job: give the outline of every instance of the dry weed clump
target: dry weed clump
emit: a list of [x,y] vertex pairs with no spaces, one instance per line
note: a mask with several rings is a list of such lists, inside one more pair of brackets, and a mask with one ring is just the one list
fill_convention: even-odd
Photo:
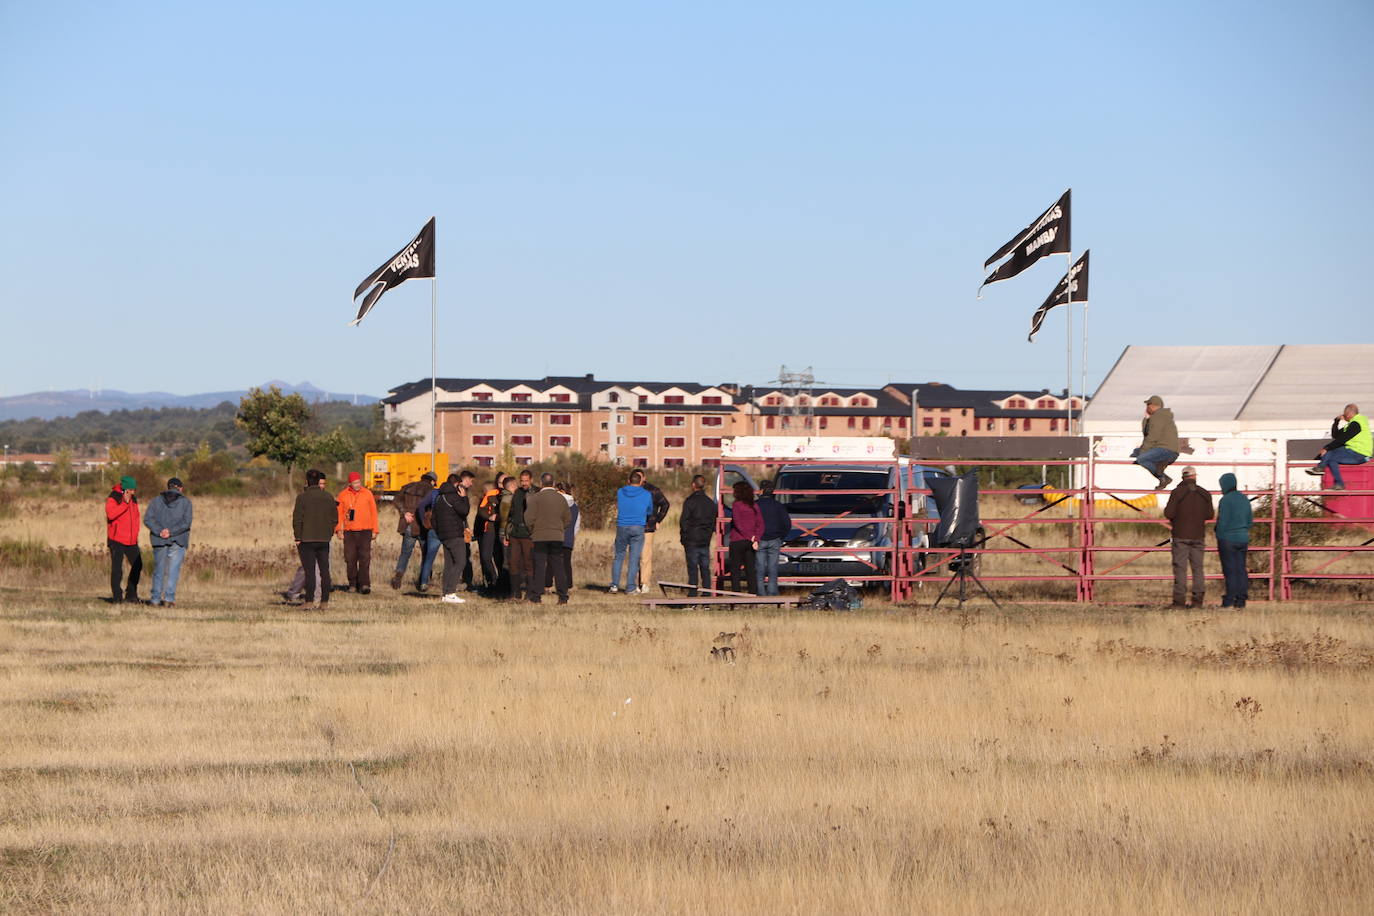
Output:
[[1097,643],[1094,649],[1101,655],[1200,665],[1239,668],[1255,668],[1274,667],[1292,671],[1303,669],[1331,669],[1368,670],[1374,667],[1374,649],[1351,645],[1345,641],[1317,630],[1307,637],[1291,635],[1252,636],[1243,641],[1226,643],[1216,646],[1152,646],[1135,644],[1122,637]]

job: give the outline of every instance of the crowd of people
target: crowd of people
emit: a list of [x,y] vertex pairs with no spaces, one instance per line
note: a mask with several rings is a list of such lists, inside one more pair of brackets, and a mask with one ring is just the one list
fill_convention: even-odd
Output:
[[[444,603],[464,604],[463,593],[540,603],[551,590],[560,605],[569,602],[580,511],[570,483],[524,469],[517,475],[500,474],[480,487],[472,471],[450,474],[442,484],[432,471],[402,487],[394,503],[402,546],[389,585],[400,590],[414,556],[420,554],[414,586],[422,594],[431,588],[436,561],[442,552],[441,596]],[[729,592],[778,596],[780,551],[793,526],[786,506],[774,497],[774,481],[764,481],[757,493],[747,481],[734,484],[729,515],[723,520],[702,476],[697,475],[680,513],[679,532],[691,596],[718,591],[712,574],[711,543],[719,535],[724,541]],[[292,511],[293,534],[300,565],[283,597],[315,608],[328,602],[331,591],[371,592],[372,547],[381,530],[377,501],[356,471],[337,495],[328,491],[325,473],[311,468]],[[139,546],[142,527],[148,529],[154,564],[149,605],[175,607],[178,582],[192,527],[192,502],[175,476],[141,513],[134,477],[122,476],[105,499],[112,602],[138,602],[143,563]],[[616,525],[609,593],[641,594],[653,581],[653,539],[672,507],[666,495],[637,468],[616,494]],[[1200,606],[1205,595],[1204,530],[1214,513],[1211,493],[1198,484],[1196,468],[1186,466],[1163,511],[1172,529],[1173,606]],[[1248,598],[1247,549],[1253,518],[1249,500],[1238,490],[1235,474],[1223,474],[1214,530],[1225,583],[1222,607],[1244,607]],[[1331,436],[1307,474],[1332,476],[1332,490],[1345,489],[1340,467],[1367,463],[1374,449],[1368,418],[1351,403],[1333,420]],[[1142,444],[1131,455],[1166,490],[1173,481],[1165,471],[1178,459],[1182,446],[1174,416],[1158,395],[1146,399]],[[346,582],[333,585],[329,552],[335,535],[342,539]]]

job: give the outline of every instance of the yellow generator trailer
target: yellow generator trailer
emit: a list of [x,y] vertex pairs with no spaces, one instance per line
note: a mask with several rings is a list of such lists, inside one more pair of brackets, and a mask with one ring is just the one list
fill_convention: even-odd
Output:
[[438,453],[435,457],[436,467],[431,468],[431,453],[379,453],[371,452],[365,454],[364,467],[364,483],[384,500],[392,499],[405,484],[419,480],[424,473],[434,469],[440,484],[447,478],[449,465],[447,453]]

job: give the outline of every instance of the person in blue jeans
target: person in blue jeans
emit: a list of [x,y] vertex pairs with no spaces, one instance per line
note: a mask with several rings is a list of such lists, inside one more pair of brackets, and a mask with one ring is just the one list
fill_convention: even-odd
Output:
[[792,529],[791,517],[786,507],[774,498],[776,480],[765,480],[761,486],[761,494],[755,503],[763,518],[764,530],[759,542],[757,553],[757,594],[765,596],[779,596],[778,575],[781,546]]
[[617,491],[617,519],[612,576],[609,592],[614,593],[619,591],[622,566],[626,553],[630,553],[626,593],[635,595],[646,524],[653,509],[652,495],[643,487],[644,473],[635,469],[630,475],[628,484]]
[[173,477],[167,481],[166,490],[149,503],[143,520],[150,533],[154,563],[150,605],[174,606],[180,572],[188,546],[193,514],[191,500],[184,495],[184,485],[180,479]]
[[1142,421],[1142,444],[1130,454],[1136,464],[1147,470],[1157,481],[1156,490],[1165,490],[1173,479],[1163,471],[1178,459],[1182,447],[1172,409],[1165,408],[1163,398],[1154,394],[1145,401],[1145,415]]
[[1215,534],[1225,585],[1222,608],[1244,608],[1248,599],[1249,578],[1246,563],[1250,530],[1254,521],[1250,500],[1237,490],[1237,478],[1232,472],[1221,475],[1219,482],[1222,492],[1215,525]]
[[436,557],[439,552],[441,541],[436,531],[431,527],[426,527],[424,521],[432,511],[438,496],[438,488],[429,491],[421,501],[416,516],[424,546],[422,561],[416,587],[419,592],[425,592],[429,586]]
[[1374,452],[1374,437],[1372,437],[1368,418],[1359,412],[1358,406],[1352,403],[1345,406],[1342,414],[1334,419],[1331,430],[1332,440],[1318,452],[1318,465],[1307,470],[1308,475],[1322,476],[1324,471],[1329,469],[1333,479],[1332,489],[1343,490],[1346,486],[1339,466],[1364,464]]
[[395,502],[399,513],[398,530],[402,537],[402,544],[396,567],[390,584],[393,589],[399,589],[413,552],[418,543],[422,548],[422,557],[417,586],[421,592],[428,587],[433,567],[440,545],[437,535],[423,527],[420,514],[422,504],[436,492],[437,474],[428,470],[417,480],[403,486]]

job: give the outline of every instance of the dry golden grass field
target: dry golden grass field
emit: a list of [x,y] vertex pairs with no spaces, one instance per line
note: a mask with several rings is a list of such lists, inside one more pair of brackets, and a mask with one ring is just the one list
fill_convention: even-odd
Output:
[[[857,613],[756,610],[650,612],[627,599],[579,587],[568,609],[474,600],[458,608],[384,587],[398,538],[382,534],[372,596],[338,595],[325,612],[286,608],[274,595],[291,571],[287,498],[266,504],[197,499],[197,526],[175,609],[107,605],[98,506],[21,506],[0,527],[0,912],[163,913],[626,913],[1047,912],[1366,913],[1374,910],[1374,621],[1368,604],[1254,602],[1245,612],[1035,604],[941,610],[869,600]],[[587,532],[578,548],[579,582],[605,582],[607,534]],[[676,542],[660,537],[659,568],[680,575]],[[735,633],[733,665],[709,657],[722,632]]]

